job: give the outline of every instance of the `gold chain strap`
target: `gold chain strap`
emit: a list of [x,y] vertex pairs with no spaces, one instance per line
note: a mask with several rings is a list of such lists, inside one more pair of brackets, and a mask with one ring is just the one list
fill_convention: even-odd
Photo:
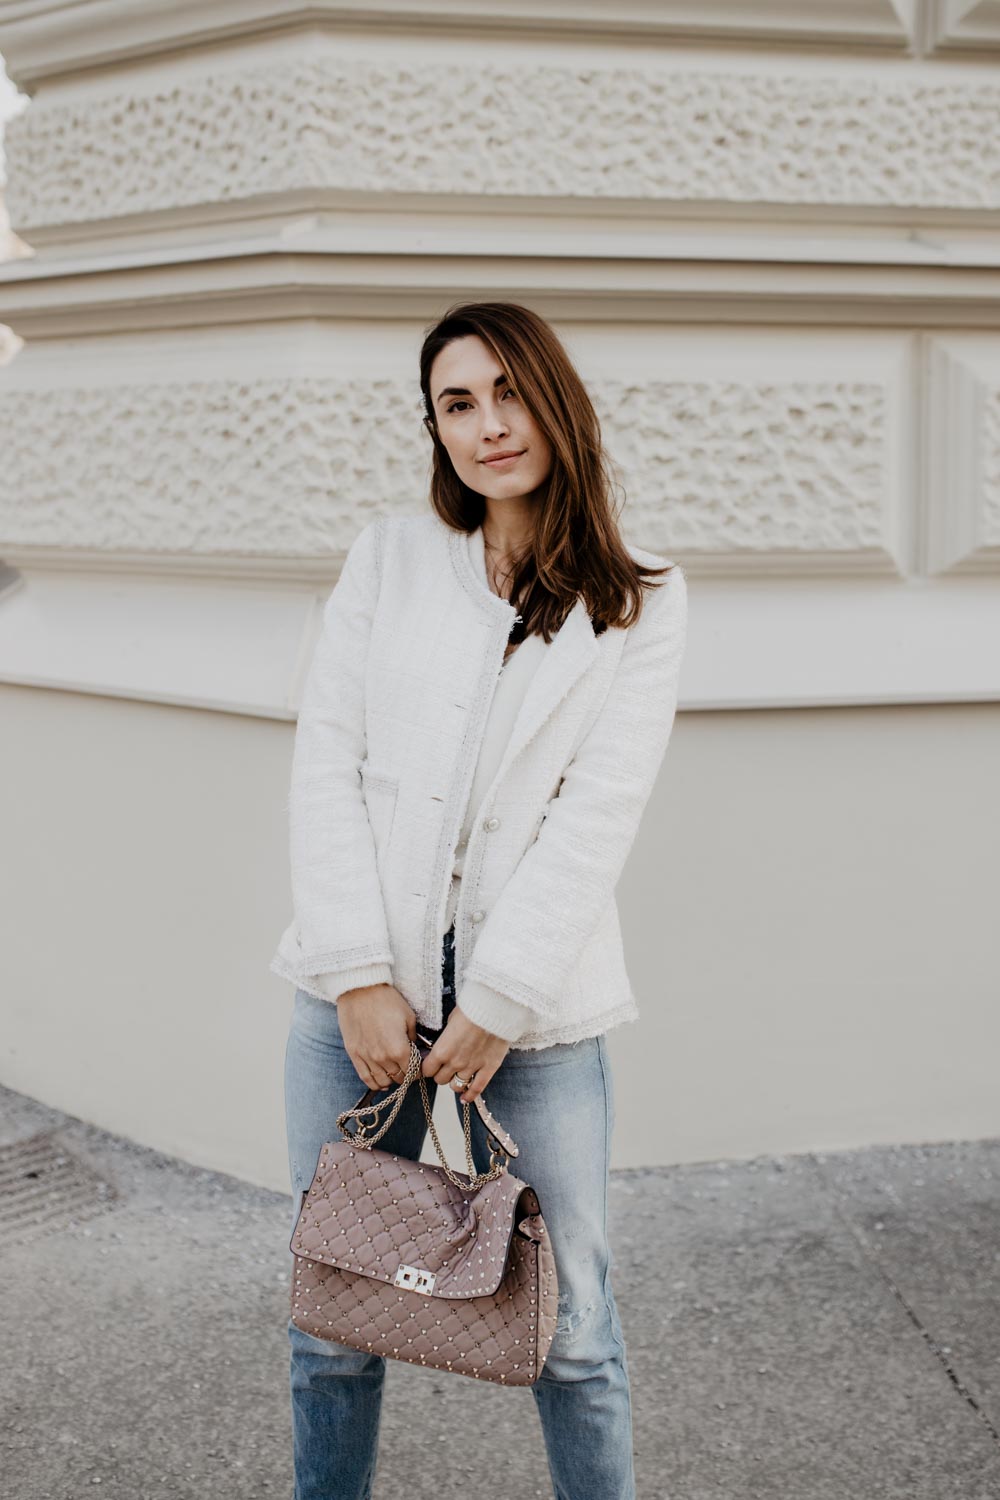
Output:
[[[471,1103],[463,1100],[463,1124],[469,1182],[461,1181],[450,1168],[437,1132],[423,1073],[421,1053],[415,1043],[411,1042],[411,1055],[405,1077],[395,1090],[377,1105],[349,1109],[338,1116],[337,1123],[346,1139],[357,1142],[364,1150],[373,1147],[389,1128],[401,1108],[406,1092],[413,1081],[418,1081],[426,1120],[440,1161],[449,1180],[463,1191],[477,1190],[506,1171],[508,1158],[491,1133],[488,1138],[491,1142],[490,1167],[486,1172],[477,1174],[472,1152],[471,1129]],[[381,1111],[388,1105],[392,1106],[385,1121],[379,1126]],[[354,1117],[358,1122],[354,1131],[348,1130],[344,1122]],[[365,1118],[371,1118],[373,1125],[365,1124]]]

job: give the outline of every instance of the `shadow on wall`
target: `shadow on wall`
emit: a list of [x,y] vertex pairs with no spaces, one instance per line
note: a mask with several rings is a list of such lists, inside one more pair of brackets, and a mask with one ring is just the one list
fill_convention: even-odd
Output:
[[[2,189],[0,189],[0,262],[27,257],[34,254],[33,250],[10,229],[9,219],[3,197]],[[7,325],[0,322],[0,366],[9,363],[23,346],[24,340]],[[3,121],[0,117],[0,139],[2,139]]]
[[[27,106],[30,98],[18,91],[8,78],[4,58],[0,54],[0,262],[31,256],[34,252],[30,246],[12,231],[2,191],[6,178],[6,167],[3,149],[3,138],[6,121]],[[24,340],[7,325],[0,322],[0,367],[9,363],[24,345]],[[23,583],[23,575],[0,559],[0,598]]]
[[[4,60],[0,54],[0,262],[34,255],[32,248],[12,231],[2,192],[3,185],[6,180],[6,168],[3,150],[3,137],[6,121],[26,107],[30,101],[28,96],[18,91],[7,75]],[[23,341],[8,325],[0,323],[0,366],[9,363],[23,346]]]

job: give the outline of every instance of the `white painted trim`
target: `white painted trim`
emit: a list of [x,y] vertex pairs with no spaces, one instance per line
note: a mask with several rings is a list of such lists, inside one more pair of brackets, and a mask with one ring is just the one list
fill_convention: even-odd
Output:
[[[1000,588],[988,577],[893,580],[878,577],[746,578],[701,576],[677,554],[689,577],[689,641],[681,681],[680,709],[743,709],[1000,700]],[[0,681],[292,721],[329,590],[250,581],[34,570],[27,573],[22,586],[0,596]]]
[[979,54],[988,50],[1000,49],[1000,0],[929,0],[929,48],[939,52],[973,51]]
[[681,40],[806,43],[902,50],[913,39],[916,0],[762,0],[752,5],[745,0],[599,0],[417,0],[239,0],[173,0],[169,3],[127,0],[2,0],[0,7],[0,49],[7,58],[9,72],[23,87],[89,67],[119,64],[163,52],[268,37],[306,26],[316,30],[360,29],[380,35],[420,32],[502,33],[505,37],[590,39],[611,43]]
[[102,573],[36,572],[26,572],[22,587],[0,598],[0,681],[281,719],[294,719],[305,651],[310,650],[319,617],[317,594],[307,589],[225,581]]
[[689,642],[681,681],[681,704],[688,709],[764,708],[1000,700],[1000,592],[994,578],[955,579],[725,580],[692,580],[689,595]]
[[559,257],[352,255],[286,254],[204,257],[199,260],[102,271],[91,266],[23,261],[0,266],[0,319],[26,340],[302,318],[428,319],[456,297],[533,298],[541,315],[564,320],[624,322],[647,321],[812,324],[1000,328],[1000,266],[801,263],[791,271],[788,264],[658,258],[572,259]]
[[922,565],[929,573],[950,571],[957,574],[995,572],[1000,564],[1000,546],[989,541],[991,534],[986,515],[987,494],[984,458],[985,409],[988,395],[1000,388],[1000,346],[995,339],[984,339],[972,334],[924,336],[926,359],[924,427],[926,431],[925,489],[926,555]]
[[993,267],[1000,263],[996,209],[954,206],[788,203],[760,201],[555,197],[360,191],[336,188],[292,189],[220,203],[182,205],[141,213],[31,227],[27,254],[0,265],[4,280],[27,282],[42,276],[109,272],[279,255],[404,257],[416,264],[428,259],[497,256],[520,260],[561,258],[583,263],[610,261],[693,261],[935,267]]

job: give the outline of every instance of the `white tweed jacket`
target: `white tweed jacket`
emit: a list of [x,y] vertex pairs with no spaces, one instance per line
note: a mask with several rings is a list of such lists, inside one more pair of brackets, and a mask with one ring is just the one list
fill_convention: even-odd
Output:
[[[316,975],[337,975],[334,992],[380,981],[395,984],[425,1026],[442,1025],[442,939],[452,865],[491,697],[515,614],[514,606],[490,590],[475,571],[468,536],[430,514],[376,518],[357,535],[323,610],[322,627],[305,681],[295,738],[288,806],[293,914],[269,966],[272,971],[322,999]],[[577,599],[531,680],[498,770],[475,815],[455,918],[455,968],[458,1008],[517,1048],[535,1049],[596,1035],[639,1014],[624,960],[615,889],[665,753],[674,721],[687,621],[687,580],[679,565],[645,596],[640,620],[596,634],[582,598]],[[635,560],[657,566],[668,560],[631,545]]]

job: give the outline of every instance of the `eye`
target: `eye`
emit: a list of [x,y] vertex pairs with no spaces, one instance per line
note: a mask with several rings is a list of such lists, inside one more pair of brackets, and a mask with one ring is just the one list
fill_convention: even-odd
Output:
[[[470,408],[470,403],[463,399],[458,399],[447,406],[446,411],[448,413],[454,412],[460,407]],[[511,387],[507,387],[503,392],[503,399],[509,396],[518,399],[515,391]]]

